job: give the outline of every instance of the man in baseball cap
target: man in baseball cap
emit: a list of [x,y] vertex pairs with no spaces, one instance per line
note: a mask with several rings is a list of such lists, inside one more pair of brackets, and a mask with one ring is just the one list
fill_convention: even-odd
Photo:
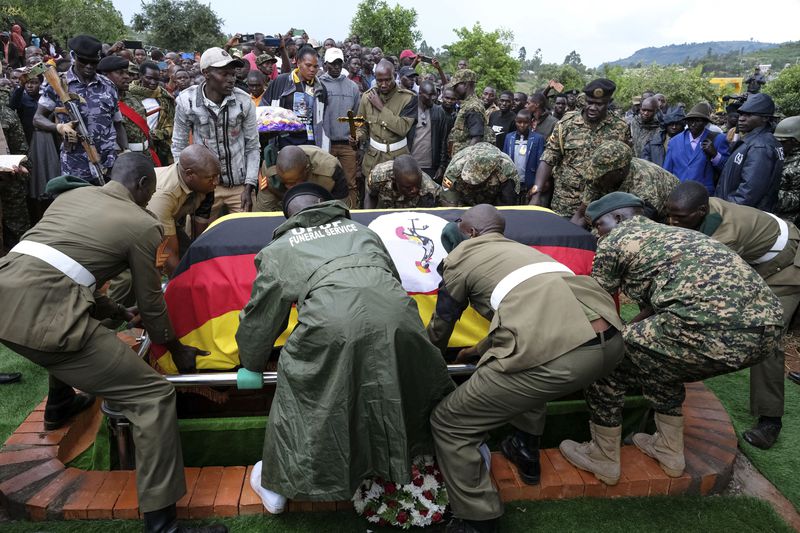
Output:
[[244,64],[241,59],[236,58],[220,47],[213,47],[206,50],[202,55],[200,61],[200,69],[204,72],[209,68],[223,68],[227,67],[236,68],[240,68],[244,66]]
[[417,56],[412,50],[406,49],[401,52],[399,57],[400,65],[403,66],[411,66],[414,62]]

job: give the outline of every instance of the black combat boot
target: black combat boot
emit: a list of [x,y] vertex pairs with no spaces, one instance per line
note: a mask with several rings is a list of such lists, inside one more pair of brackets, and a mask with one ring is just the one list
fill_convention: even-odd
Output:
[[213,524],[208,526],[188,527],[181,526],[177,520],[177,514],[176,507],[174,504],[159,510],[143,513],[144,525],[144,529],[145,533],[228,533],[228,528],[221,524]]
[[49,389],[44,418],[44,427],[46,431],[51,431],[62,427],[69,419],[93,405],[95,401],[95,396],[85,393],[76,393],[72,387],[51,376],[50,375]]
[[521,478],[526,484],[533,485],[539,484],[540,478],[540,436],[536,435],[532,435],[518,430],[512,435],[510,435],[503,440],[500,447],[503,454],[507,459],[516,465]]
[[750,444],[761,449],[769,449],[774,445],[778,438],[782,428],[782,422],[781,417],[771,417],[761,416],[754,427],[744,432],[743,435],[744,439]]

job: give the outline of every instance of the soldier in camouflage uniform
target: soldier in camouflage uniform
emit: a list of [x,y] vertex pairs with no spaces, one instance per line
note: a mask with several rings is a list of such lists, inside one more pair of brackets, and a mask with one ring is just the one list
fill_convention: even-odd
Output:
[[460,206],[472,206],[480,204],[503,205],[516,205],[521,181],[515,162],[491,142],[482,142],[466,147],[453,157],[444,173],[440,201],[443,206],[451,207]]
[[626,389],[639,388],[654,409],[657,431],[655,435],[640,433],[633,435],[634,444],[646,454],[658,460],[663,470],[671,477],[681,476],[684,469],[682,404],[685,397],[684,382],[698,381],[751,366],[771,355],[780,346],[782,321],[781,304],[762,278],[739,256],[724,245],[698,232],[653,222],[641,216],[643,203],[633,195],[616,191],[591,204],[587,211],[601,236],[594,260],[592,275],[610,294],[620,290],[637,303],[642,311],[624,329],[626,356],[611,374],[591,385],[585,392],[591,418],[592,442],[582,444],[565,440],[560,446],[562,454],[577,467],[593,472],[603,481],[613,485],[619,478],[619,455],[622,415]]
[[800,116],[793,116],[782,120],[778,125],[773,134],[783,147],[785,160],[782,171],[780,188],[778,194],[778,203],[774,212],[780,217],[797,225],[800,221],[798,217],[800,213]]
[[[63,77],[68,92],[76,94],[81,97],[80,112],[87,126],[91,139],[100,156],[100,166],[107,170],[112,167],[117,155],[116,150],[117,144],[122,149],[127,149],[128,145],[125,131],[122,125],[122,117],[118,108],[118,96],[114,84],[106,77],[97,73],[96,68],[102,56],[101,52],[102,44],[95,37],[80,35],[69,40],[69,46],[75,55],[74,63]],[[77,141],[73,142],[75,127],[71,127],[69,117],[59,113],[57,126],[47,116],[56,109],[64,106],[56,94],[55,90],[45,82],[42,87],[34,122],[34,127],[42,131],[57,132],[65,139],[61,149],[61,172],[82,178],[94,184],[100,183],[92,174],[88,157],[81,143]]]
[[173,127],[175,118],[176,102],[172,95],[164,88],[159,85],[160,79],[160,70],[157,64],[146,61],[139,66],[139,79],[130,83],[130,94],[139,99],[147,110],[147,114],[150,131],[150,139],[162,165],[167,166],[174,162],[171,150]]
[[[626,122],[615,114],[607,112],[616,86],[612,81],[605,79],[596,79],[583,88],[587,106],[573,113],[567,113],[555,127],[551,136],[548,140],[537,171],[535,183],[530,192],[532,205],[547,205],[547,194],[552,193],[551,209],[561,216],[572,217],[581,204],[581,196],[587,181],[586,170],[589,166],[592,153],[604,140],[619,140],[631,145],[630,130]],[[553,185],[551,189],[551,177]]]
[[615,140],[607,140],[592,152],[587,177],[591,176],[581,196],[581,205],[572,220],[579,225],[584,223],[585,208],[592,202],[611,192],[618,191],[630,193],[643,200],[645,204],[645,214],[650,218],[661,222],[666,219],[666,202],[669,195],[679,183],[678,178],[660,167],[648,161],[634,157],[631,148],[623,142]]
[[466,147],[482,141],[491,143],[495,141],[494,133],[488,125],[488,116],[482,101],[475,93],[475,86],[477,79],[477,75],[474,71],[467,69],[457,70],[446,88],[451,88],[461,102],[459,111],[449,135],[448,142],[451,158]]
[[[18,172],[0,172],[0,257],[6,254],[6,248],[12,248],[30,227],[29,217],[26,200],[27,186],[27,170],[24,166]],[[17,113],[8,106],[10,91],[5,87],[0,87],[0,155],[19,155],[28,153],[28,147],[22,126]]]
[[389,208],[430,208],[437,207],[441,188],[432,178],[422,171],[414,158],[409,155],[401,155],[393,161],[388,161],[375,166],[367,180],[367,194],[365,198],[365,209],[376,208],[380,209]]

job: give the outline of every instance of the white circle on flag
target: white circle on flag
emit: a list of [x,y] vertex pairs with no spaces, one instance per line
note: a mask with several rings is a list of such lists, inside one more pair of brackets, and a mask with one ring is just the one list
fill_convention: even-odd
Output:
[[441,243],[441,233],[448,221],[438,216],[423,212],[406,211],[389,213],[378,217],[371,222],[368,227],[379,235],[390,254],[406,291],[412,293],[427,293],[437,290],[441,279],[437,271],[437,267],[447,254]]

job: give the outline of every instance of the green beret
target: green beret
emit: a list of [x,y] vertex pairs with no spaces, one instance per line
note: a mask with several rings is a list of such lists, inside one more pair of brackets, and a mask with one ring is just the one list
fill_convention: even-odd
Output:
[[584,87],[583,92],[588,96],[598,98],[610,98],[616,89],[616,86],[614,82],[608,79],[603,78],[599,78],[590,82]]
[[591,159],[592,178],[596,179],[609,172],[627,167],[630,163],[633,157],[633,153],[630,147],[622,141],[614,140],[609,140],[602,143],[593,151]]
[[644,202],[636,196],[629,193],[616,191],[608,194],[597,200],[590,203],[586,210],[586,216],[590,218],[592,225],[598,219],[604,215],[621,208],[628,207],[633,207],[644,208]]
[[477,82],[477,74],[473,70],[467,69],[462,69],[456,71],[452,76],[449,82],[446,87],[451,88],[455,87],[458,83],[469,82]]

